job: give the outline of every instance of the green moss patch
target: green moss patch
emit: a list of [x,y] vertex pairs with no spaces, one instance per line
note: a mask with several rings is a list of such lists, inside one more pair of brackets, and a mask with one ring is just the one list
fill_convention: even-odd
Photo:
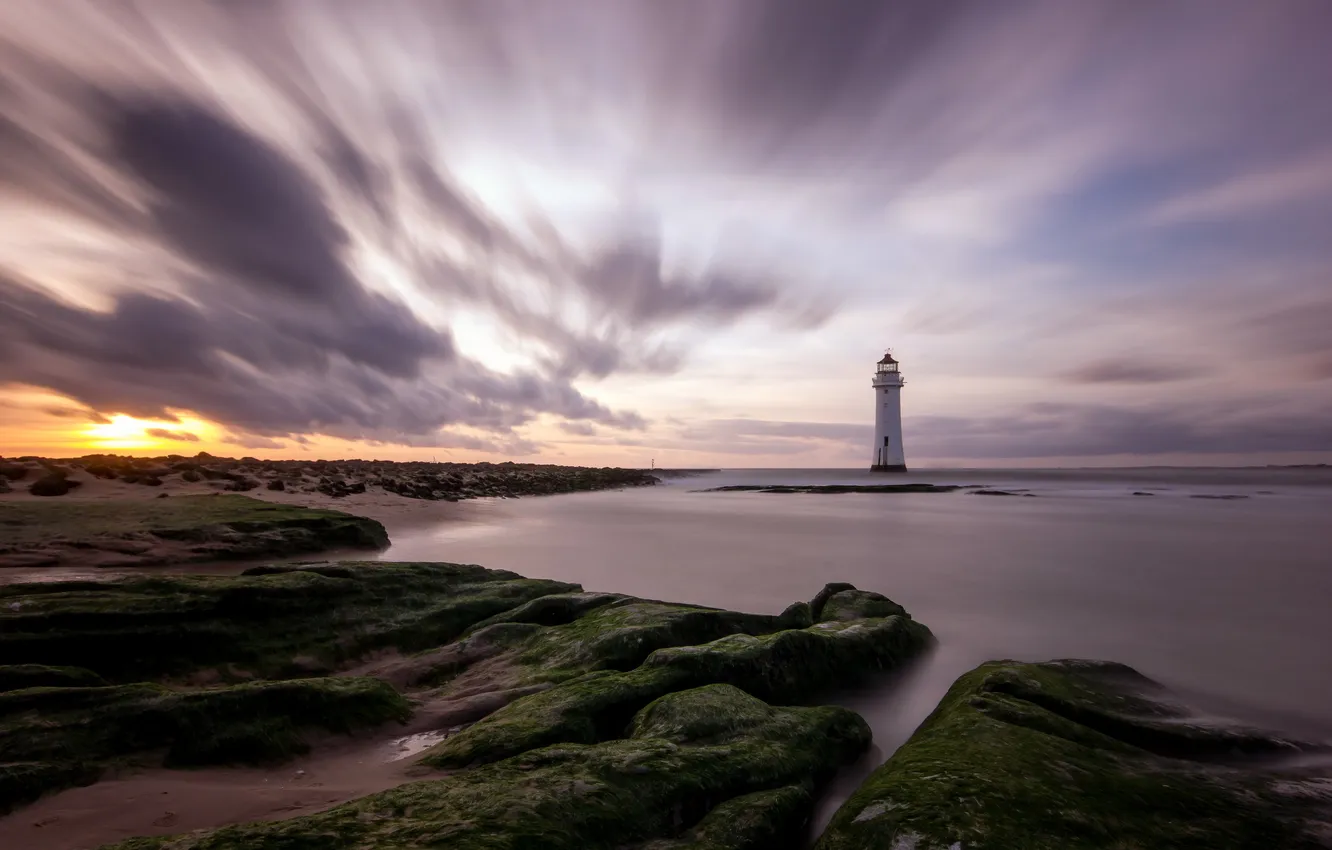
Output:
[[0,665],[0,692],[39,687],[93,687],[108,684],[100,676],[88,670],[74,667],[56,667],[34,664],[21,664],[19,665]]
[[[727,732],[723,729],[701,741],[641,737],[589,746],[568,744],[536,750],[505,761],[434,781],[412,783],[313,815],[276,823],[253,824],[165,839],[139,839],[119,845],[120,850],[294,850],[298,848],[377,850],[419,848],[592,850],[638,846],[659,840],[678,840],[665,847],[750,848],[764,834],[808,817],[809,795],[803,789],[827,780],[840,765],[858,756],[869,746],[869,730],[857,714],[835,707],[770,709],[759,703],[751,711],[766,712],[764,721]],[[688,701],[701,698],[688,690],[665,699]],[[658,712],[680,713],[659,704]]]
[[0,750],[7,764],[0,765],[0,786],[9,788],[0,799],[0,810],[6,810],[55,788],[95,779],[105,767],[132,756],[141,761],[150,753],[160,754],[156,761],[167,766],[278,761],[306,751],[303,731],[314,728],[342,734],[392,721],[405,721],[411,713],[407,702],[387,684],[373,679],[346,677],[249,684],[217,689],[176,692],[153,684],[88,687],[33,688],[0,694]]
[[792,850],[804,847],[806,827],[813,801],[809,786],[802,784],[746,794],[718,805],[695,827],[679,838],[652,841],[640,846],[642,850]]
[[630,670],[642,663],[652,652],[662,648],[697,644],[736,634],[764,634],[787,627],[782,616],[751,614],[695,606],[629,598],[624,598],[589,609],[566,624],[551,628],[529,643],[529,648],[520,655],[519,662],[558,676],[558,671],[582,672],[599,669]]
[[781,703],[800,703],[833,686],[847,684],[869,673],[899,669],[931,645],[933,637],[924,626],[904,616],[883,619],[819,624],[806,629],[788,629],[761,636],[735,634],[701,645],[675,646],[654,651],[639,668],[625,672],[595,672],[566,681],[539,693],[523,697],[437,745],[424,761],[444,768],[491,762],[557,742],[593,743],[625,735],[627,721],[643,706],[673,691],[717,683],[733,685],[757,697]]
[[817,845],[818,850],[883,847],[1055,850],[1146,848],[1193,850],[1326,847],[1313,831],[1331,807],[1327,797],[1300,793],[1299,775],[1266,771],[1269,763],[1251,757],[1293,751],[1294,744],[1256,731],[1191,724],[1185,711],[1167,701],[1159,687],[1124,666],[1088,662],[991,662],[960,678],[914,736],[841,807]]
[[56,500],[0,503],[0,562],[29,563],[40,554],[51,565],[87,560],[91,555],[112,556],[121,562],[147,564],[245,558],[277,557],[342,549],[383,549],[390,541],[380,522],[335,511],[266,502],[238,495],[175,496],[167,499],[83,500],[64,498]]
[[216,669],[223,674],[272,678],[332,671],[347,666],[368,651],[392,647],[409,653],[449,643],[478,621],[545,595],[579,590],[577,586],[465,565],[379,562],[346,562],[337,564],[256,568],[240,576],[148,576],[101,582],[34,583],[0,586],[0,656],[17,663],[83,667],[111,681],[133,681],[185,675],[201,669]]

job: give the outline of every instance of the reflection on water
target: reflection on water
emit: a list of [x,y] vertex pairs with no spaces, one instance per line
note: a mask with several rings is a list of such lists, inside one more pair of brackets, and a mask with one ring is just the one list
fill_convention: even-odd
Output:
[[420,754],[442,741],[457,730],[455,729],[429,731],[406,736],[393,740],[387,747],[387,762],[400,761]]
[[[867,473],[790,471],[721,472],[637,490],[472,504],[464,524],[397,533],[384,558],[475,563],[642,596],[777,613],[795,599],[809,599],[827,581],[842,580],[892,596],[935,631],[941,645],[896,687],[880,686],[839,695],[838,701],[861,712],[874,728],[878,760],[887,757],[925,717],[957,676],[987,659],[1101,658],[1121,661],[1178,690],[1202,710],[1303,736],[1332,737],[1332,619],[1325,614],[1332,592],[1332,473],[1289,470],[1133,470],[1096,471],[913,473],[893,480],[1027,488],[1039,498],[982,497],[963,493],[810,495],[696,492],[704,487],[748,483],[884,483]],[[1199,494],[1248,496],[1234,501],[1193,499]]]

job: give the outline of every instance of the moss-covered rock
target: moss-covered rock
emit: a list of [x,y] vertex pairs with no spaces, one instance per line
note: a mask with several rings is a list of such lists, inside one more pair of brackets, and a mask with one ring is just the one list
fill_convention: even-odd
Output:
[[0,692],[30,688],[45,687],[93,687],[107,684],[104,679],[91,671],[75,667],[56,667],[34,664],[21,664],[17,665],[0,665]]
[[817,845],[818,850],[845,850],[883,847],[1059,850],[1137,848],[1188,850],[1330,847],[1332,840],[1325,828],[1332,806],[1327,779],[1273,768],[1271,756],[1298,751],[1297,745],[1273,735],[1238,728],[1201,725],[1168,699],[1160,687],[1124,666],[1089,662],[991,662],[960,678],[914,736],[841,807]]
[[423,758],[423,763],[442,768],[464,767],[492,763],[538,748],[559,743],[591,744],[625,736],[634,714],[657,698],[687,686],[687,677],[672,671],[640,669],[628,672],[596,671],[514,701],[438,744]]
[[[95,565],[112,553],[125,563],[142,565],[289,556],[343,549],[383,549],[390,543],[384,527],[375,520],[335,511],[272,503],[235,495],[199,495],[157,500],[136,499],[32,501],[0,504],[0,525],[6,527],[6,544],[0,556],[0,566],[19,564],[36,552],[47,554],[52,565]],[[38,495],[65,495],[65,486],[78,484],[60,472],[34,482],[34,488],[49,480],[53,489]],[[160,486],[160,478],[131,476],[123,480]]]
[[734,685],[761,699],[782,703],[799,703],[832,686],[846,684],[873,672],[897,669],[924,651],[934,640],[928,629],[907,617],[819,624],[806,629],[790,629],[759,636],[738,633],[701,645],[683,645],[655,650],[639,668],[625,672],[593,672],[517,700],[437,745],[424,761],[445,768],[492,762],[557,742],[594,743],[623,735],[630,717],[650,702],[673,691],[719,683]]
[[719,736],[733,736],[755,726],[763,725],[770,720],[773,710],[769,705],[730,685],[715,684],[656,699],[634,717],[630,732],[632,738],[659,738],[678,742],[703,741]]
[[653,652],[662,648],[705,643],[725,636],[739,634],[765,634],[788,626],[782,616],[751,614],[697,606],[628,598],[622,598],[608,604],[592,607],[567,623],[550,629],[532,641],[519,658],[520,663],[542,670],[556,678],[561,670],[575,674],[598,669],[629,670],[637,666]]
[[880,618],[906,615],[905,609],[890,599],[876,592],[851,589],[835,593],[829,597],[821,608],[819,622],[858,620],[868,618]]
[[[174,838],[133,840],[117,846],[122,850],[256,850],[319,848],[323,850],[412,850],[416,848],[593,850],[639,846],[715,848],[719,850],[785,846],[809,812],[808,788],[827,780],[838,767],[866,750],[870,730],[856,714],[838,707],[770,708],[742,694],[719,697],[745,718],[763,713],[762,721],[728,731],[722,726],[710,729],[706,739],[639,737],[589,746],[568,744],[543,749],[443,779],[409,784],[314,815],[276,823],[252,824]],[[673,709],[671,701],[715,703],[719,695],[688,691],[668,696],[651,709],[658,714],[689,715],[697,708]],[[775,845],[755,843],[764,835],[779,835],[787,831]],[[669,844],[647,844],[676,838]]]
[[405,721],[411,712],[407,702],[390,686],[373,678],[343,677],[249,684],[209,690],[175,691],[149,683],[101,687],[39,687],[0,693],[0,793],[0,812],[55,788],[95,780],[105,767],[122,762],[154,759],[168,766],[228,763],[263,763],[284,759],[307,750],[302,731],[315,728],[342,734],[391,721]]
[[733,635],[701,646],[681,646],[658,651],[646,660],[644,667],[665,669],[685,674],[692,683],[719,682],[731,683],[761,698],[780,703],[805,702],[819,692],[835,686],[849,684],[869,674],[899,669],[933,644],[933,635],[925,626],[903,615],[884,618],[820,623],[805,629],[785,630],[761,636]]
[[227,676],[279,677],[331,671],[347,666],[369,651],[391,647],[411,653],[449,643],[478,621],[545,595],[578,590],[577,586],[555,581],[526,579],[513,573],[466,565],[377,562],[345,563],[255,568],[240,576],[149,576],[107,581],[0,585],[0,656],[15,663],[82,667],[119,682],[185,675],[200,669],[216,669]]
[[807,785],[790,785],[740,796],[717,806],[696,826],[678,838],[657,840],[640,845],[639,850],[792,850],[806,846],[805,837],[813,798]]

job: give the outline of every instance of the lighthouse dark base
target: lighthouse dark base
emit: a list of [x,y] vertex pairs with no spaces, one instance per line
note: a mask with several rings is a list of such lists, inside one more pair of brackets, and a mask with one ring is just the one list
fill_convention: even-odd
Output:
[[906,473],[908,470],[905,464],[897,464],[895,465],[872,465],[869,471],[879,473]]

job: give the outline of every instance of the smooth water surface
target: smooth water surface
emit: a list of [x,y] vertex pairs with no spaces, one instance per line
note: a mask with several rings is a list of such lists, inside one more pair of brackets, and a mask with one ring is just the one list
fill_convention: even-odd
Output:
[[[457,521],[395,533],[385,559],[467,562],[583,584],[587,588],[760,612],[778,612],[793,600],[808,599],[827,581],[848,581],[900,601],[939,637],[939,649],[898,681],[842,693],[837,700],[863,713],[875,731],[874,763],[887,757],[925,717],[957,676],[987,659],[1099,658],[1121,661],[1175,688],[1203,710],[1300,735],[1332,736],[1332,472],[1317,470],[1155,470],[1106,471],[953,471],[887,476],[851,471],[730,471],[672,480],[658,487],[555,497],[461,503]],[[979,496],[969,493],[812,495],[697,491],[726,484],[915,483],[987,484],[1036,496]],[[834,789],[834,803],[874,765],[866,763]]]

